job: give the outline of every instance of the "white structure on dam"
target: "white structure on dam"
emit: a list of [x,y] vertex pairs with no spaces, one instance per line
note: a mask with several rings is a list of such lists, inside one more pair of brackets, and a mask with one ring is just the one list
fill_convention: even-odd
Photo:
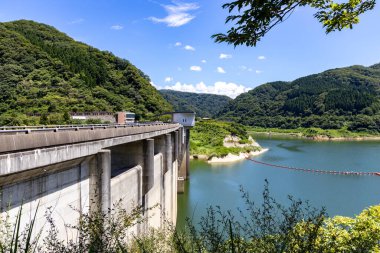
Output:
[[67,127],[48,129],[20,129],[0,131],[0,205],[3,221],[8,214],[12,222],[22,205],[21,226],[27,225],[39,204],[37,219],[34,230],[39,231],[46,226],[45,210],[49,207],[62,239],[75,239],[77,235],[73,230],[66,228],[65,224],[76,225],[82,213],[91,213],[91,211],[108,211],[116,203],[128,211],[137,205],[149,208],[158,204],[158,206],[146,212],[147,222],[134,227],[134,232],[139,233],[149,227],[161,227],[166,219],[176,224],[177,210],[177,194],[178,184],[183,192],[183,181],[188,175],[189,130],[177,123],[169,124],[118,125],[83,127]]

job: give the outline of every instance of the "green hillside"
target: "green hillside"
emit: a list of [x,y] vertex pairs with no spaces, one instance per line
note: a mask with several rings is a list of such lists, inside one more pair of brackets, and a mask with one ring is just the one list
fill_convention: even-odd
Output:
[[31,21],[22,20],[0,24],[0,125],[7,123],[5,119],[16,116],[23,119],[23,124],[29,123],[30,117],[24,117],[20,115],[62,113],[66,111],[80,112],[103,111],[113,112],[121,110],[129,110],[144,118],[150,115],[171,110],[171,105],[165,101],[156,89],[151,85],[148,77],[128,61],[115,56],[109,52],[102,51],[74,40],[50,26]]
[[322,73],[303,77],[290,82],[274,82],[265,84],[239,96],[228,104],[218,115],[222,119],[234,120],[244,124],[261,127],[290,128],[307,127],[319,127],[325,129],[333,129],[348,128],[348,130],[359,131],[363,130],[373,132],[380,132],[380,63],[370,67],[356,66],[329,70]]
[[214,157],[223,157],[231,153],[231,154],[248,153],[252,151],[261,150],[261,148],[256,146],[250,145],[238,147],[225,147],[223,142],[226,137],[231,135],[240,138],[239,144],[245,144],[252,143],[249,139],[249,135],[246,127],[240,124],[233,122],[227,122],[212,120],[199,120],[196,124],[191,130],[190,141],[190,151],[191,155],[197,156],[201,155],[206,156],[209,158]]
[[202,117],[213,117],[224,107],[229,103],[232,99],[227,96],[222,95],[208,94],[193,93],[187,92],[183,92],[171,90],[161,90],[159,91],[168,102],[173,105],[173,106],[176,111],[192,111],[196,112],[197,116]]

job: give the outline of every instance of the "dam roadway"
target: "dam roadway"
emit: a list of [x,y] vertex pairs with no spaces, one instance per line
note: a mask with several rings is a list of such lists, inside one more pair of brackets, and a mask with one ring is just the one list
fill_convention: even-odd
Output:
[[177,123],[166,124],[162,123],[149,123],[145,124],[69,126],[41,127],[14,127],[0,128],[0,208],[3,222],[8,215],[10,222],[14,221],[22,205],[21,228],[29,223],[38,207],[34,232],[46,230],[46,223],[45,211],[50,208],[61,239],[77,239],[78,233],[72,229],[68,228],[65,224],[76,225],[82,213],[107,212],[116,206],[129,211],[138,205],[148,209],[145,213],[146,221],[131,228],[129,232],[137,234],[146,231],[149,227],[160,228],[166,220],[176,224],[177,212],[177,192],[183,192],[184,182],[188,176],[189,150],[189,140],[190,130]]

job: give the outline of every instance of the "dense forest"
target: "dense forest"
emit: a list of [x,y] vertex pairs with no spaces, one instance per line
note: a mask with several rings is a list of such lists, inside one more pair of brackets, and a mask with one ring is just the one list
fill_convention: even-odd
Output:
[[30,115],[49,115],[50,123],[62,120],[62,112],[72,112],[101,111],[114,112],[122,110],[129,110],[134,112],[140,117],[145,118],[151,115],[171,110],[171,106],[150,83],[149,77],[128,61],[115,56],[109,52],[102,51],[74,40],[50,26],[31,21],[22,20],[0,24],[0,125],[9,124],[17,125],[22,124],[38,124],[40,117],[30,117]]
[[232,120],[243,124],[260,127],[277,128],[319,127],[325,129],[338,129],[345,128],[352,131],[366,131],[376,133],[380,132],[380,63],[369,67],[357,66],[329,70],[322,73],[303,77],[290,82],[273,82],[262,85],[246,93],[242,94],[232,101],[218,114],[219,119]]
[[222,95],[208,94],[204,94],[187,92],[183,92],[171,90],[158,90],[168,102],[173,105],[175,111],[194,111],[198,117],[213,117],[224,107],[229,103],[232,99],[227,96]]

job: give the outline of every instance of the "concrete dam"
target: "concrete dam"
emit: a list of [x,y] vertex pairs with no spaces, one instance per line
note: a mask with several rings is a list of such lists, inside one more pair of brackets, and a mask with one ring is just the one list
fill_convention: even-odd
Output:
[[78,223],[81,214],[101,211],[106,212],[116,204],[128,212],[138,205],[147,209],[145,224],[134,225],[131,232],[138,234],[150,227],[160,228],[166,220],[175,224],[177,215],[177,192],[184,192],[184,180],[188,178],[189,155],[189,140],[190,130],[179,123],[162,124],[102,125],[77,127],[12,129],[0,130],[0,205],[2,218],[14,221],[22,205],[21,228],[29,223],[36,211],[35,231],[42,231],[46,223],[45,211],[49,208],[56,226],[62,234],[58,234],[61,239],[76,239],[77,233],[64,224],[74,225]]

